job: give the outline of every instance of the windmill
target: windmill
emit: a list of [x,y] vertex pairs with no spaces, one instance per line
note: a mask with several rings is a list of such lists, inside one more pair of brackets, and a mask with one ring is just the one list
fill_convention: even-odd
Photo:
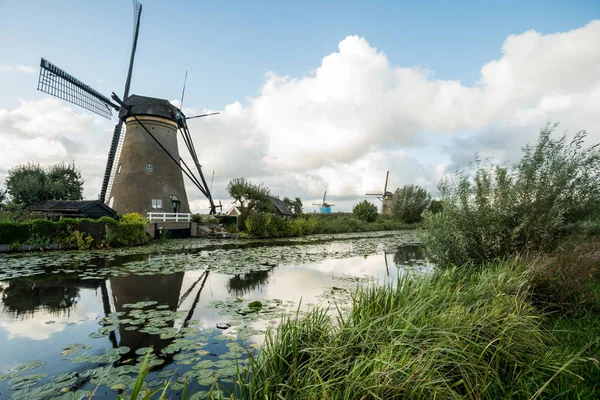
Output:
[[330,214],[331,212],[331,207],[335,205],[333,204],[326,203],[326,192],[325,190],[323,198],[322,203],[313,203],[313,205],[315,205],[319,206],[320,213],[325,214]]
[[366,195],[373,195],[377,197],[382,203],[382,214],[387,215],[391,215],[391,209],[393,193],[388,191],[387,190],[388,181],[389,175],[389,171],[387,171],[386,176],[384,188],[382,193],[366,193]]
[[[122,100],[113,92],[110,99],[43,58],[41,59],[38,90],[75,104],[106,118],[111,120],[113,110],[118,111],[118,121],[113,132],[99,198],[120,213],[138,212],[143,215],[150,211],[189,213],[189,205],[182,174],[186,175],[210,202],[210,214],[216,213],[216,208],[202,171],[186,121],[192,118],[198,118],[219,113],[204,114],[187,118],[181,110],[166,100],[136,95],[129,95],[132,73],[138,38],[142,6],[137,0],[133,0],[134,16],[133,40],[124,92]],[[197,171],[199,179],[185,161],[180,157],[177,142],[177,132],[180,133]]]

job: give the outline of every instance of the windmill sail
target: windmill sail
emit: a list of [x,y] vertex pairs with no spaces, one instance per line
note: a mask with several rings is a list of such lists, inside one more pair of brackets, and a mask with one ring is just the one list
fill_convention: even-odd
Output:
[[[124,139],[124,135],[122,135],[123,127],[123,122],[120,118],[113,131],[113,136],[110,147],[101,190],[99,200],[106,203],[106,195],[110,192],[116,171],[116,166],[118,166],[118,158]],[[134,22],[132,48],[130,56],[130,60],[123,98],[124,101],[129,95],[133,67],[139,32],[142,6],[137,0],[133,0]]]
[[47,93],[93,112],[108,119],[112,118],[112,109],[119,110],[119,106],[115,104],[109,99],[92,88],[43,58],[41,58],[40,67],[40,72],[37,90]]

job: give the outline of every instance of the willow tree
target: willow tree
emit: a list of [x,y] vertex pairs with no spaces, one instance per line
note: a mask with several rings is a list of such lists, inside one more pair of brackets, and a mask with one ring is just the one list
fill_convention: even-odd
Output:
[[430,204],[431,201],[431,197],[427,190],[419,186],[413,185],[405,185],[404,187],[396,190],[393,195],[392,204],[392,214],[396,217],[407,223],[411,223],[420,222],[422,214]]

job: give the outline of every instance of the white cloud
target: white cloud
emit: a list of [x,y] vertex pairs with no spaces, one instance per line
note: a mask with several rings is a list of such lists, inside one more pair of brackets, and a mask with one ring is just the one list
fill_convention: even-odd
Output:
[[111,136],[111,124],[96,116],[82,113],[77,114],[65,103],[57,99],[50,98],[31,102],[21,100],[19,108],[12,111],[0,109],[0,178],[3,182],[9,169],[21,164],[32,162],[47,165],[63,162],[74,162],[81,169],[84,182],[84,195],[88,198],[96,198],[98,194]]
[[[346,211],[368,191],[379,189],[389,168],[392,179],[391,189],[409,183],[422,184],[433,192],[439,178],[447,171],[465,165],[476,152],[503,160],[515,160],[524,144],[535,140],[539,130],[548,120],[561,122],[561,129],[572,133],[581,129],[588,129],[590,142],[599,142],[600,122],[597,116],[600,93],[600,21],[596,20],[568,32],[547,34],[531,31],[509,36],[502,45],[502,57],[482,65],[480,78],[475,86],[465,86],[460,81],[436,79],[433,72],[421,68],[391,65],[385,53],[371,46],[364,37],[350,36],[340,42],[338,51],[324,57],[320,66],[303,77],[280,76],[273,72],[268,73],[256,97],[248,99],[245,105],[237,101],[225,106],[218,116],[189,120],[190,128],[207,181],[215,170],[213,190],[217,199],[226,200],[225,186],[230,179],[243,176],[257,183],[263,182],[280,196],[300,196],[307,204],[320,201],[324,190],[328,190],[328,199]],[[87,193],[97,193],[111,130],[91,117],[73,113],[64,103],[45,102],[25,102],[15,111],[0,110],[0,140],[10,136],[10,146],[2,146],[0,157],[14,162],[25,157],[12,154],[22,151],[29,156],[51,159],[85,153],[86,171],[95,177],[87,182],[96,186]],[[207,211],[207,202],[190,186],[189,197],[197,211]],[[184,113],[192,115],[208,111],[185,107]],[[431,165],[419,161],[425,155]],[[5,170],[9,162],[0,161]]]

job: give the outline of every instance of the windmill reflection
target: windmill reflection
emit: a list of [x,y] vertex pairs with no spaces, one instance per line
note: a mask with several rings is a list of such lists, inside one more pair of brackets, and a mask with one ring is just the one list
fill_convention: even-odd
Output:
[[[112,298],[114,306],[114,311],[127,313],[133,310],[130,308],[125,308],[124,305],[140,302],[155,301],[159,304],[168,306],[167,310],[176,312],[184,276],[183,272],[166,275],[133,275],[109,278],[110,286],[112,290]],[[159,335],[153,335],[135,330],[127,330],[128,325],[120,324],[118,329],[119,337],[117,342],[118,346],[127,346],[133,350],[144,347],[153,347],[156,354],[160,354],[161,350],[171,343],[174,339],[161,339]],[[169,321],[166,326],[173,327],[175,321]],[[123,319],[128,317],[124,315]]]

